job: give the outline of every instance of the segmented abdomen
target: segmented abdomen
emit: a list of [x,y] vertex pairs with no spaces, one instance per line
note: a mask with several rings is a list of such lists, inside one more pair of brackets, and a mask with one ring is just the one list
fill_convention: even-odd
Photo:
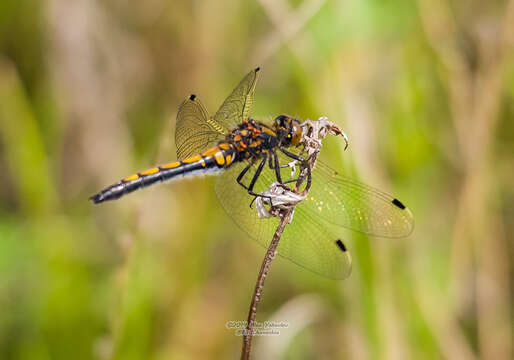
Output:
[[179,161],[170,163],[156,167],[131,175],[108,187],[89,198],[96,203],[117,199],[124,195],[144,187],[160,182],[173,179],[179,176],[186,177],[201,173],[206,173],[224,169],[231,165],[235,160],[237,154],[235,149],[229,143],[221,143],[214,147],[207,150],[201,154]]

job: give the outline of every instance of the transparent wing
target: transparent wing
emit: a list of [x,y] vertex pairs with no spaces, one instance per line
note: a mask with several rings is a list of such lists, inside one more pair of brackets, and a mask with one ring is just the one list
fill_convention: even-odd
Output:
[[[277,249],[279,255],[309,270],[326,277],[336,279],[343,279],[351,273],[351,257],[341,241],[335,236],[318,220],[312,217],[300,204],[295,210],[292,223],[286,227]],[[250,209],[249,205],[253,198],[247,191],[236,183],[236,178],[247,164],[242,162],[234,165],[216,178],[215,188],[218,199],[229,216],[235,221],[238,226],[261,245],[267,248],[278,225],[278,218],[260,219],[257,215],[255,207]],[[254,191],[261,192],[268,188],[270,184],[276,180],[274,173],[267,165],[256,184]],[[242,181],[248,184],[253,176],[256,167],[255,164]],[[282,173],[283,181],[288,177],[288,170],[283,168]]]
[[181,104],[177,115],[175,137],[178,158],[183,159],[199,153],[214,145],[225,137],[226,131],[222,126],[218,124],[210,118],[207,111],[196,95],[192,95]]
[[234,128],[248,117],[253,103],[254,91],[258,78],[259,68],[256,68],[247,74],[239,84],[225,100],[214,116],[215,122],[228,129]]
[[322,162],[318,161],[312,176],[312,186],[307,199],[301,204],[309,215],[337,225],[370,235],[393,238],[408,236],[413,231],[414,223],[412,212],[397,199],[381,191],[343,176]]
[[192,95],[182,103],[177,114],[175,138],[177,149],[177,158],[183,159],[199,153],[216,144],[218,141],[223,140],[228,131],[234,128],[248,117],[250,111],[253,103],[254,91],[258,77],[259,68],[256,68],[246,75],[239,84],[225,100],[217,112],[214,117],[210,117],[206,109],[196,96]]

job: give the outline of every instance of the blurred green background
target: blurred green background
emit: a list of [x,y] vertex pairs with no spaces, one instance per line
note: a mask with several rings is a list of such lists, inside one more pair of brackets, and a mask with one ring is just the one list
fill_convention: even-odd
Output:
[[355,261],[352,276],[343,282],[324,279],[281,259],[275,260],[265,288],[257,320],[288,321],[289,327],[276,336],[254,338],[255,359],[504,359],[513,358],[514,220],[514,1],[371,1],[341,0],[178,1],[4,0],[0,1],[0,345],[0,359],[228,359],[239,357],[241,338],[225,327],[226,322],[246,319],[249,302],[264,250],[233,226],[216,201],[210,177],[160,186],[96,207],[86,200],[96,191],[133,172],[175,159],[173,132],[178,104],[194,91],[212,113],[241,78],[257,64],[263,68],[256,94],[253,116],[263,119],[283,113],[314,119],[324,115],[344,128],[350,139],[350,148],[344,154],[341,139],[328,139],[323,153],[334,167],[397,196],[411,208],[417,221],[414,233],[407,239],[375,239],[342,232]]

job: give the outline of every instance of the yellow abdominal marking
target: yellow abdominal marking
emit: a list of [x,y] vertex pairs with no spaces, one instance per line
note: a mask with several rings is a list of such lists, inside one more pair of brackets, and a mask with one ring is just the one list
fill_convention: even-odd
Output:
[[228,150],[230,147],[230,145],[226,143],[222,143],[217,146],[223,150]]
[[226,165],[225,164],[225,157],[224,157],[222,152],[218,152],[214,155],[215,157],[216,163],[220,166]]
[[157,173],[160,170],[156,167],[154,168],[148,169],[144,171],[140,172],[140,175],[149,175]]
[[127,182],[136,180],[140,177],[139,176],[138,174],[134,174],[132,175],[127,177],[122,180],[125,182]]
[[196,155],[196,156],[191,157],[184,160],[183,159],[183,163],[192,163],[197,162],[203,160],[203,159],[200,155]]
[[225,159],[226,161],[226,165],[230,165],[232,161],[232,155],[228,154]]
[[170,163],[160,166],[162,170],[163,169],[175,168],[181,165],[181,162],[172,162],[174,163]]

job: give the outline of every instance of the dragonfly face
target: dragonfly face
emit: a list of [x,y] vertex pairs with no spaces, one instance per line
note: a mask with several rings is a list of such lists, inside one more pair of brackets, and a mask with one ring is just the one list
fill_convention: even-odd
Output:
[[[175,139],[179,161],[161,165],[131,175],[108,187],[91,197],[95,203],[116,199],[135,190],[160,182],[199,174],[218,173],[214,188],[222,207],[238,226],[265,247],[269,245],[278,223],[278,218],[260,219],[256,211],[248,206],[253,196],[258,196],[274,182],[285,183],[295,181],[289,165],[293,160],[302,160],[300,154],[293,152],[302,139],[302,128],[298,120],[286,115],[277,116],[271,125],[249,118],[259,72],[259,67],[246,75],[212,117],[194,94],[181,103],[177,116]],[[312,184],[307,198],[296,207],[293,221],[285,230],[277,249],[278,254],[316,273],[331,278],[340,279],[349,275],[351,268],[351,258],[346,246],[327,228],[330,223],[370,235],[395,238],[409,235],[413,228],[412,214],[404,204],[392,196],[343,176],[318,160],[312,176]]]

